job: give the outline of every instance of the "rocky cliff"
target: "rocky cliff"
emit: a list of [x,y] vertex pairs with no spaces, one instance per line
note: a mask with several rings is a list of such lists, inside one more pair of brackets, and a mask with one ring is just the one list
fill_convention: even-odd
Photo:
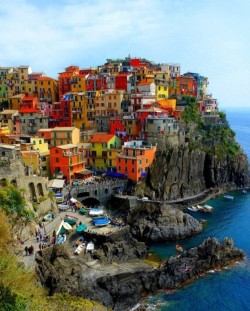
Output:
[[131,211],[128,216],[127,220],[131,228],[130,231],[133,236],[137,239],[141,241],[149,242],[153,242],[167,240],[172,240],[181,239],[195,234],[203,230],[202,224],[190,215],[181,211],[177,208],[169,206],[165,204],[148,203],[144,203],[139,205]]
[[199,149],[191,150],[181,146],[179,147],[169,148],[158,153],[150,168],[149,172],[145,181],[140,183],[136,189],[136,195],[141,196],[145,196],[162,200],[175,200],[180,198],[191,197],[196,195],[210,188],[219,188],[226,187],[231,188],[242,187],[247,183],[248,173],[248,163],[246,155],[242,153],[230,157],[226,156],[219,160],[215,155],[208,154]]
[[113,265],[103,265],[93,264],[90,258],[80,256],[73,259],[63,246],[57,245],[53,248],[49,248],[37,253],[36,259],[37,263],[37,274],[40,279],[42,284],[47,286],[50,290],[51,294],[58,292],[66,292],[76,295],[99,301],[103,304],[117,311],[123,311],[130,310],[139,300],[144,295],[160,290],[176,289],[196,278],[201,274],[205,273],[212,269],[222,268],[243,259],[244,253],[235,247],[231,239],[225,238],[221,245],[215,238],[209,238],[199,246],[186,251],[180,257],[172,257],[164,263],[158,268],[153,268],[142,263],[130,262]]

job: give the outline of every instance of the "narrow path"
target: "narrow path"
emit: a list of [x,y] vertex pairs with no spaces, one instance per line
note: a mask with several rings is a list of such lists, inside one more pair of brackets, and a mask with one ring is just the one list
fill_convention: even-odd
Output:
[[[19,261],[24,263],[25,267],[29,270],[34,270],[35,262],[35,255],[38,250],[39,252],[39,246],[40,242],[37,242],[36,235],[32,236],[27,240],[25,242],[23,246],[23,250],[22,255],[19,257]],[[57,230],[61,221],[62,221],[67,213],[68,212],[60,212],[60,213],[56,215],[54,219],[52,221],[43,223],[44,227],[45,228],[39,228],[39,226],[37,226],[41,231],[42,235],[48,235],[52,236],[53,230]],[[24,250],[25,246],[29,247],[32,245],[34,248],[34,253],[30,255],[26,256]],[[45,241],[41,241],[42,244]]]

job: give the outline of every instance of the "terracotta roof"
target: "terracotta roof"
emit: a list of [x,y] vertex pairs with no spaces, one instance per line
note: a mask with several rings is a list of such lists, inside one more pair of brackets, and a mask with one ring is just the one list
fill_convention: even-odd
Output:
[[97,143],[108,142],[116,135],[110,134],[95,134],[90,141],[92,143]]
[[149,85],[153,83],[154,82],[142,81],[138,84],[138,86]]
[[17,112],[22,113],[41,113],[41,111],[37,109],[33,108],[22,108]]

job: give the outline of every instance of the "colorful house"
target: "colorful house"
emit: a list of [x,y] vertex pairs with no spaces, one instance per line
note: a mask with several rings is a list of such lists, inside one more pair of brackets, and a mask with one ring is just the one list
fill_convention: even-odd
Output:
[[63,95],[67,93],[72,91],[71,86],[71,81],[73,77],[79,74],[79,67],[77,66],[70,66],[64,69],[66,71],[59,73],[58,79],[59,95],[59,99],[61,99]]
[[48,144],[49,143],[45,142],[44,138],[38,137],[32,137],[31,136],[30,141],[33,145],[33,150],[39,150],[40,152],[44,152],[49,151]]
[[66,144],[60,146],[52,147],[50,150],[50,167],[51,175],[55,177],[61,176],[67,180],[67,182],[71,184],[74,179],[74,174],[82,172],[85,168],[84,156],[82,152],[80,152],[78,144]]
[[173,114],[176,109],[176,99],[171,99],[167,98],[169,99],[162,99],[157,101],[154,105],[154,106],[159,108],[167,112],[169,116],[170,115],[174,115]]
[[142,141],[131,141],[129,142],[125,142],[122,148],[122,152],[118,154],[118,164],[117,162],[118,167],[117,172],[123,174],[127,175],[128,179],[133,180],[131,181],[137,182],[145,177],[152,162],[154,158],[157,147],[155,146],[150,146],[144,145]]
[[14,133],[16,130],[14,122],[15,117],[18,116],[18,110],[15,110],[7,109],[5,110],[0,112],[0,119],[1,127],[4,126],[6,126],[9,130],[10,133]]
[[2,102],[6,102],[8,99],[8,89],[7,78],[7,74],[12,72],[13,70],[13,68],[11,67],[0,67],[0,103]]
[[27,93],[22,99],[20,102],[20,107],[18,111],[19,112],[20,124],[20,130],[22,134],[34,135],[38,133],[38,131],[42,128],[48,128],[48,117],[42,114],[42,112],[36,108],[37,103],[38,101],[37,97],[32,96],[28,96]]
[[208,96],[208,94],[204,99],[199,102],[199,109],[201,113],[211,114],[212,113],[217,112],[217,99],[212,98],[212,95]]
[[58,101],[58,81],[52,78],[44,76],[40,76],[37,80],[37,84],[38,96],[39,100],[43,102],[44,101],[50,104],[55,103],[53,102]]
[[80,131],[78,128],[74,127],[55,127],[51,132],[51,140],[50,147],[63,145],[70,144],[78,144],[80,141]]
[[167,113],[164,111],[158,108],[152,107],[153,108],[145,109],[140,109],[136,111],[135,116],[136,114],[137,126],[137,130],[138,136],[142,139],[146,139],[147,137],[147,120],[149,117],[153,118],[158,117],[167,116]]
[[72,96],[67,94],[68,95],[64,95],[62,100],[58,102],[54,102],[52,105],[52,108],[49,114],[49,126],[50,128],[59,127],[68,127],[72,126],[71,106]]
[[112,134],[96,133],[92,138],[90,141],[91,145],[91,150],[90,148],[91,154],[89,164],[98,169],[105,170],[105,172],[108,168],[112,168],[116,167],[117,161],[117,157],[119,150],[121,146],[121,140],[116,136]]

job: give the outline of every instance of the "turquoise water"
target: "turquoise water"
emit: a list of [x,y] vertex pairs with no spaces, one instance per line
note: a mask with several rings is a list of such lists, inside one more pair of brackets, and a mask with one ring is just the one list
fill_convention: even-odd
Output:
[[[203,232],[191,238],[181,241],[183,248],[189,248],[198,245],[207,237],[216,237],[220,242],[225,237],[232,237],[236,246],[243,249],[247,256],[244,262],[230,269],[207,275],[180,290],[170,293],[158,294],[149,298],[149,302],[155,310],[166,311],[183,311],[204,311],[208,309],[211,311],[241,311],[250,310],[250,263],[249,259],[250,255],[250,191],[246,194],[239,192],[232,193],[235,197],[235,201],[227,201],[222,197],[210,200],[206,203],[214,207],[214,213],[200,215],[193,213],[193,217],[206,219],[207,223]],[[249,142],[250,132],[250,110],[240,113],[236,111],[226,111],[227,117],[231,127],[236,133],[237,140],[242,146],[244,151],[250,160],[250,146]],[[151,247],[151,251],[158,255],[162,259],[175,254],[175,243],[160,243]]]

